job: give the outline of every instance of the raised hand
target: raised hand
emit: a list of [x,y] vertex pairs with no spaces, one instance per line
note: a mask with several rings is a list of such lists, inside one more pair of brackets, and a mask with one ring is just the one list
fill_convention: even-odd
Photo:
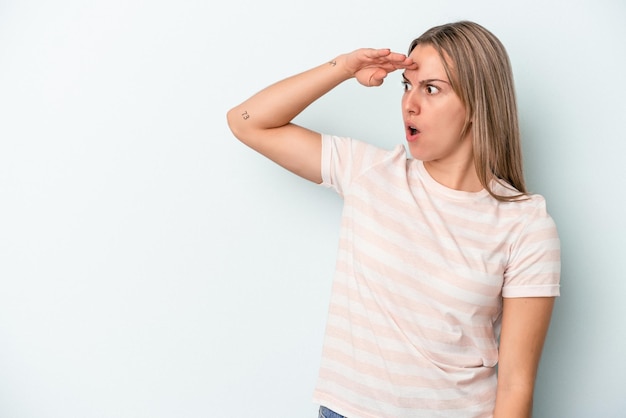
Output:
[[354,51],[341,57],[346,70],[361,84],[368,87],[380,86],[389,73],[399,69],[415,69],[416,65],[411,58],[404,54],[393,52],[389,49],[360,48]]

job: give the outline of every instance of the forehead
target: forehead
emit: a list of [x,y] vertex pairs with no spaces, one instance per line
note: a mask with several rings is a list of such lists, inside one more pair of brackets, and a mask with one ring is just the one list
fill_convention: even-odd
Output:
[[431,45],[427,44],[418,44],[411,52],[409,55],[417,65],[417,69],[413,70],[406,70],[405,73],[407,77],[416,76],[421,79],[427,78],[432,80],[433,78],[448,81],[448,77],[439,52]]

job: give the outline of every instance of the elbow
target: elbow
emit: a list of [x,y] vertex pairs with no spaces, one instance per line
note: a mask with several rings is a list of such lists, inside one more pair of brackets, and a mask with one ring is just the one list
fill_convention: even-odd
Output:
[[227,112],[227,124],[233,135],[241,142],[249,146],[254,148],[254,143],[259,136],[262,130],[252,124],[249,120],[250,117],[246,110],[243,110],[242,107],[234,107]]
[[237,139],[241,140],[241,135],[240,133],[241,127],[239,126],[240,122],[238,116],[241,117],[241,115],[238,115],[239,112],[237,108],[232,108],[226,113],[227,124],[229,128],[233,134]]

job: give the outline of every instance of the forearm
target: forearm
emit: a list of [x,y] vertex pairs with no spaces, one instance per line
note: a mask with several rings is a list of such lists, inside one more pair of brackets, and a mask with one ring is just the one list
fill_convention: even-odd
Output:
[[353,76],[345,67],[342,62],[343,56],[339,56],[336,60],[321,65],[273,84],[254,95],[229,111],[227,116],[230,128],[236,136],[245,135],[246,131],[277,128],[288,124],[308,106],[338,85]]
[[547,333],[554,302],[554,297],[531,297],[527,298],[504,298],[499,352],[498,375],[498,382],[494,418],[528,418],[532,417],[533,395],[538,367],[542,350]]
[[496,404],[493,417],[496,418],[529,418],[532,416],[533,394],[533,389],[529,387],[502,388],[500,386],[497,391]]

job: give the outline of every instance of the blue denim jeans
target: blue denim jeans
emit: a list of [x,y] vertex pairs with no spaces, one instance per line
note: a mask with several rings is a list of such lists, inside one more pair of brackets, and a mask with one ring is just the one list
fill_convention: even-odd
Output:
[[318,418],[347,418],[342,415],[338,414],[331,410],[323,406],[321,406],[319,410],[319,413]]

